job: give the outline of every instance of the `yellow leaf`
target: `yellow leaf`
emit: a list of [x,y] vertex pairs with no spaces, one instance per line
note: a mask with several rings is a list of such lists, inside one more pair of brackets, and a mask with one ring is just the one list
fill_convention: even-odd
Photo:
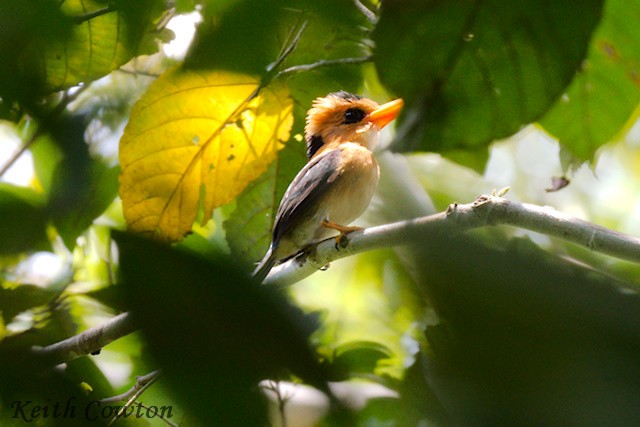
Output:
[[293,120],[293,103],[285,86],[273,84],[260,90],[258,97],[247,100],[259,85],[259,80],[250,76],[229,72],[173,69],[164,74],[154,82],[144,96],[135,104],[120,144],[120,192],[125,219],[131,231],[152,235],[159,240],[174,242],[181,239],[190,231],[200,208],[203,214],[203,224],[209,220],[215,207],[230,202],[252,181],[264,172],[288,139]]

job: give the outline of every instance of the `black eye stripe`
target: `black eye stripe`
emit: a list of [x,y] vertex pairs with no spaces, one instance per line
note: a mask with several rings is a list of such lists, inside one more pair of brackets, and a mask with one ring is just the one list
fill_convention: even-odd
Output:
[[344,114],[344,119],[343,124],[351,124],[359,122],[366,116],[366,114],[362,109],[358,108],[349,108]]

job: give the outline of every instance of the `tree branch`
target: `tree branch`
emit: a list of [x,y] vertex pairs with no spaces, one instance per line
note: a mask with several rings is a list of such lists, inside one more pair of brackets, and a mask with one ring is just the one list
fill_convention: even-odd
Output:
[[131,313],[122,313],[103,324],[89,329],[84,332],[64,340],[45,347],[38,347],[34,348],[35,353],[50,357],[59,362],[63,362],[70,361],[78,357],[98,351],[103,347],[112,342],[135,331],[136,328],[131,319]]
[[[552,208],[514,202],[501,197],[484,195],[469,204],[453,204],[444,212],[429,216],[382,225],[348,234],[348,245],[336,249],[336,240],[332,238],[322,241],[305,257],[295,258],[275,267],[266,278],[264,283],[285,286],[295,283],[310,275],[330,262],[355,254],[379,248],[408,244],[423,238],[431,233],[455,233],[487,226],[508,224],[565,240],[604,254],[635,262],[640,264],[640,239],[617,232],[559,212]],[[63,362],[97,351],[104,346],[135,331],[130,313],[123,313],[103,324],[75,336],[43,348],[35,348],[36,352]]]
[[295,258],[275,267],[265,279],[264,284],[290,285],[301,280],[332,261],[358,253],[378,248],[395,246],[422,239],[430,233],[445,233],[460,232],[481,227],[503,224],[511,225],[559,238],[608,255],[635,262],[640,263],[640,239],[617,232],[559,212],[552,208],[514,202],[501,197],[484,195],[469,204],[453,204],[444,212],[429,216],[368,228],[348,235],[348,244],[343,248],[336,248],[336,241],[332,238],[320,242],[308,256]]
[[136,382],[133,387],[128,390],[122,394],[107,398],[102,399],[100,402],[106,404],[117,403],[123,401],[128,401],[132,398],[137,398],[141,394],[140,392],[146,389],[162,375],[162,370],[156,370],[147,374],[136,378]]

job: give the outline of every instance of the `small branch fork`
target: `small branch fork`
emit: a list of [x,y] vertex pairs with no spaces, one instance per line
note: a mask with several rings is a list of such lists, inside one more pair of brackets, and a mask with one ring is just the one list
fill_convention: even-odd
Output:
[[275,267],[265,279],[264,284],[274,284],[285,286],[298,282],[332,261],[358,253],[378,248],[395,246],[413,242],[431,233],[455,233],[486,226],[506,224],[534,231],[580,245],[589,249],[622,259],[640,263],[640,239],[617,232],[559,212],[552,208],[514,202],[501,197],[485,195],[468,204],[453,204],[444,212],[429,216],[368,228],[348,235],[348,245],[344,248],[335,248],[334,239],[323,240],[305,259],[295,258]]
[[[121,402],[127,402],[118,411],[108,424],[111,425],[120,417],[125,414],[128,408],[156,381],[162,374],[162,370],[155,370],[145,375],[136,377],[136,383],[128,390],[122,394],[100,400],[100,403],[109,405]],[[160,417],[164,422],[171,426],[175,426],[177,425],[164,417]],[[144,406],[140,402],[139,405]]]

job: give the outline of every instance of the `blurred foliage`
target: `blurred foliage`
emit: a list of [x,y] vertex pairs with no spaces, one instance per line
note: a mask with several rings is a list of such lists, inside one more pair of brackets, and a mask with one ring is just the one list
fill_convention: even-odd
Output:
[[90,82],[105,75],[139,55],[154,53],[157,49],[156,39],[167,41],[172,37],[168,32],[154,24],[165,11],[165,1],[147,0],[135,4],[125,0],[119,0],[110,2],[70,0],[59,3],[49,0],[28,6],[21,2],[3,1],[0,5],[0,25],[3,29],[2,46],[0,53],[4,65],[0,80],[0,95],[6,104],[19,100],[23,107],[33,107],[37,97],[84,83]]
[[[288,304],[276,290],[256,287],[246,275],[244,270],[236,266],[228,256],[222,254],[206,261],[127,234],[116,234],[122,257],[121,266],[127,305],[134,312],[154,356],[164,368],[178,396],[200,421],[223,425],[259,425],[264,421],[266,406],[255,385],[261,380],[276,375],[285,367],[312,385],[326,389],[326,375],[316,361],[307,341],[308,329],[302,313]],[[194,370],[194,366],[207,368]]]
[[[616,260],[548,237],[504,227],[482,229],[468,234],[419,236],[412,246],[381,249],[345,259],[285,290],[259,288],[246,274],[266,250],[275,213],[289,182],[306,161],[303,128],[312,99],[342,89],[383,101],[402,95],[407,103],[395,133],[384,133],[379,160],[383,173],[379,190],[359,225],[372,225],[429,214],[496,188],[513,187],[507,197],[557,208],[623,232],[640,233],[638,100],[639,0],[542,1],[390,1],[234,0],[216,1],[44,0],[33,3],[0,0],[0,88],[1,152],[17,139],[16,153],[33,164],[33,174],[20,183],[0,182],[0,425],[24,425],[12,404],[31,400],[33,425],[88,425],[84,416],[44,418],[44,408],[72,400],[78,414],[92,402],[128,391],[137,377],[161,368],[165,374],[136,400],[146,406],[171,406],[174,425],[283,425],[282,415],[308,424],[363,426],[464,425],[638,425],[640,264]],[[114,341],[98,353],[58,365],[31,350],[75,335],[127,309],[132,312],[141,331]],[[129,191],[138,188],[137,201],[173,200],[179,228],[153,221],[144,231],[184,240],[170,247],[121,230],[136,230],[135,220],[167,215],[168,204],[131,215]],[[183,29],[172,27],[171,16],[196,12],[202,19],[183,61],[165,54],[164,46]],[[265,378],[312,386],[325,398],[312,399],[264,392]],[[574,171],[569,188],[545,194],[552,176]],[[168,425],[162,419],[118,419],[113,425]],[[9,165],[2,160],[0,176],[7,179]]]
[[572,262],[562,260],[538,248],[526,239],[514,239],[504,248],[491,249],[468,236],[434,236],[440,251],[420,257],[421,274],[443,323],[425,330],[433,351],[423,363],[429,371],[430,385],[439,390],[440,401],[445,403],[456,424],[500,424],[601,425],[612,421],[611,414],[615,413],[614,422],[619,425],[633,425],[637,420],[637,405],[633,403],[640,387],[640,370],[635,362],[640,354],[640,299],[637,293],[625,292],[629,284]]

